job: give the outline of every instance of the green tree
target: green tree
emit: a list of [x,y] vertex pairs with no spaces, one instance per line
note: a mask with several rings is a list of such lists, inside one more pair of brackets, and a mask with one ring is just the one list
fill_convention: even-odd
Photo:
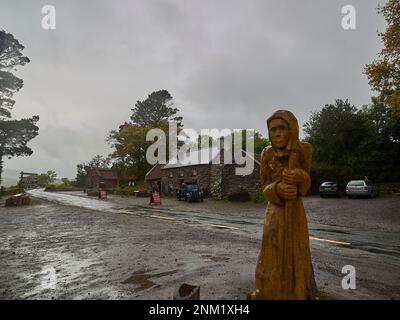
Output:
[[347,101],[337,100],[334,105],[327,105],[317,112],[313,113],[304,127],[306,135],[306,141],[313,145],[313,160],[312,177],[314,187],[323,180],[337,180],[345,182],[351,179],[361,179],[366,176],[376,182],[395,181],[400,178],[400,169],[397,162],[400,157],[400,124],[394,114],[394,110],[386,105],[380,98],[373,98],[371,104],[358,109]]
[[85,187],[86,180],[87,174],[86,170],[85,169],[85,165],[84,163],[82,164],[78,164],[77,167],[77,174],[75,180],[76,187]]
[[38,128],[36,124],[39,119],[38,115],[28,119],[14,120],[10,120],[11,116],[11,111],[16,101],[12,99],[14,94],[20,90],[23,86],[23,80],[15,76],[11,71],[30,62],[29,58],[24,56],[21,51],[25,48],[11,34],[0,30],[0,184],[3,165],[3,157],[24,156],[29,156],[33,152],[26,144],[38,134]]
[[49,184],[54,183],[54,182],[56,179],[57,175],[55,171],[51,170],[50,170],[45,173],[39,174],[37,178],[37,182],[39,186],[44,187]]
[[151,93],[148,98],[142,101],[137,101],[132,111],[131,119],[134,124],[140,127],[151,127],[156,128],[160,121],[164,121],[173,120],[178,123],[178,127],[182,127],[182,116],[177,116],[179,109],[174,107],[173,98],[170,93],[166,90],[160,90]]
[[[206,135],[198,135],[197,142],[198,148],[212,147],[213,144],[220,147],[220,149],[224,149],[224,143],[225,139],[230,136],[225,136],[215,139],[213,137]],[[254,153],[261,153],[264,148],[270,144],[268,139],[263,137],[261,133],[255,131],[254,138],[249,142],[254,144]],[[242,149],[246,149],[246,130],[242,130],[241,133],[242,145]],[[234,133],[231,133],[230,138],[231,138],[232,146],[233,149],[234,137]],[[201,144],[202,140],[205,145]]]
[[14,120],[0,120],[0,183],[1,181],[1,176],[3,165],[3,157],[24,156],[30,156],[33,152],[31,148],[26,145],[32,139],[38,135],[39,128],[35,125],[39,119],[38,115],[33,117],[28,119]]
[[216,138],[215,140],[212,136],[203,134],[204,135],[198,135],[197,140],[197,146],[199,149],[204,148],[211,148],[213,144],[217,146],[219,145],[219,143]]
[[103,168],[105,169],[110,168],[110,164],[111,164],[110,158],[107,158],[100,155],[95,155],[90,161],[87,166],[90,168]]
[[112,130],[106,140],[114,150],[110,156],[113,160],[113,168],[117,170],[119,177],[123,179],[129,177],[143,180],[145,175],[151,166],[146,160],[146,153],[147,149],[153,142],[146,141],[146,136],[148,131],[155,128],[159,128],[165,132],[167,140],[166,149],[167,160],[168,160],[169,148],[168,121],[176,121],[178,128],[178,134],[182,128],[182,117],[178,115],[179,109],[174,107],[173,98],[167,90],[160,90],[151,93],[146,100],[137,102],[132,110],[131,123],[126,123],[120,126],[118,130]]
[[391,107],[396,111],[396,115],[400,116],[400,0],[389,0],[384,6],[378,8],[378,13],[382,14],[386,20],[387,24],[386,32],[380,34],[384,47],[379,54],[379,58],[366,66],[365,71],[372,89],[379,92],[384,103]]
[[0,30],[0,118],[11,118],[11,110],[15,103],[16,102],[12,99],[13,95],[21,89],[23,85],[23,80],[11,73],[10,70],[15,70],[17,66],[22,66],[30,62],[29,58],[23,55],[21,51],[25,48],[19,42],[19,41],[14,38],[12,34],[7,33],[3,30]]
[[376,180],[381,181],[396,181],[400,180],[400,168],[398,164],[398,159],[400,159],[400,122],[397,117],[395,110],[387,105],[380,97],[373,97],[371,105],[364,106],[362,111],[367,119],[369,127],[368,132],[360,143],[359,152],[364,155],[360,161],[363,166],[367,168],[368,174]]
[[263,137],[262,134],[256,131],[254,137],[254,152],[257,153],[261,153],[264,148],[270,144],[269,140],[268,139]]
[[115,150],[110,156],[115,160],[114,167],[118,172],[121,177],[128,176],[135,176],[136,178],[143,179],[148,170],[152,167],[146,162],[146,150],[153,142],[146,141],[146,134],[153,127],[144,127],[134,124],[128,123],[121,126],[118,131],[111,131],[107,140],[113,149]]
[[[254,138],[249,141],[249,142],[254,144],[254,153],[261,153],[264,148],[270,144],[269,140],[266,138],[264,138],[260,132],[255,131],[254,134]],[[246,149],[247,142],[246,139],[246,130],[242,130],[242,149]],[[232,141],[234,141],[234,133],[232,133]]]
[[313,145],[313,171],[316,176],[321,179],[335,179],[344,181],[353,178],[363,178],[366,174],[360,165],[359,161],[362,156],[359,152],[359,146],[368,133],[369,128],[368,121],[363,112],[350,104],[348,100],[336,100],[334,104],[325,105],[322,110],[312,113],[310,119],[304,126],[304,131],[306,135],[305,140]]
[[48,171],[46,172],[48,173],[46,173],[48,177],[49,181],[49,183],[53,183],[56,180],[57,176],[56,172],[52,170]]
[[68,178],[64,177],[66,178],[61,178],[62,183],[66,186],[71,186],[73,182],[71,182]]

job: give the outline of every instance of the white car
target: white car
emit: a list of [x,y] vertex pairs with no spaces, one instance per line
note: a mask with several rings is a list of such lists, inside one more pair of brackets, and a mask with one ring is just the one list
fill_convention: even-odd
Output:
[[373,184],[373,182],[369,180],[352,180],[347,184],[346,189],[346,195],[350,198],[354,198],[358,196],[363,196],[371,198],[379,196],[379,190],[377,186]]

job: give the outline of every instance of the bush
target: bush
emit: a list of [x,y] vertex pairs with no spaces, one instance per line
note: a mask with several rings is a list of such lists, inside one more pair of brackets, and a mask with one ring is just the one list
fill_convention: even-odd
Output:
[[79,191],[83,190],[82,188],[78,188],[71,186],[72,185],[61,183],[63,184],[50,184],[46,186],[44,191],[49,192],[66,191]]
[[134,195],[135,191],[139,190],[138,189],[136,186],[122,185],[117,185],[115,188],[115,194],[120,195]]
[[222,188],[222,180],[223,179],[219,178],[215,180],[211,187],[211,194],[212,198],[216,199],[217,200],[221,200],[223,199]]
[[90,196],[98,196],[99,192],[98,190],[94,189],[89,189],[91,190],[86,190],[87,195]]
[[51,185],[47,185],[44,190],[44,191],[49,192],[53,192],[57,191],[57,186],[54,184],[49,184]]
[[4,188],[3,186],[2,190],[1,195],[12,195],[22,193],[26,191],[22,188],[18,186],[11,186],[7,188]]
[[256,203],[262,203],[266,204],[267,202],[267,201],[263,193],[259,190],[258,191],[252,194],[253,201]]

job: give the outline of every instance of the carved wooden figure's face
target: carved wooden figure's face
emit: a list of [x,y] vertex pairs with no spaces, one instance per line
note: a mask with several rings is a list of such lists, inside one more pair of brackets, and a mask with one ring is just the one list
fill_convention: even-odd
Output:
[[284,120],[280,119],[274,119],[270,121],[269,130],[269,137],[274,148],[283,149],[287,146],[289,139],[289,129],[288,125]]

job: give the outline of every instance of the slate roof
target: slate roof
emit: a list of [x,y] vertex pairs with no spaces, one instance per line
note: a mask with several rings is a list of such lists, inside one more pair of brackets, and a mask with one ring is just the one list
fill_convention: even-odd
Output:
[[220,152],[218,146],[213,148],[205,148],[190,152],[191,153],[185,153],[182,157],[178,156],[177,158],[173,158],[161,169],[166,169],[197,165],[209,164]]
[[145,180],[154,180],[161,179],[161,169],[165,166],[162,164],[157,163],[157,164],[152,167],[147,173],[145,177]]
[[[181,159],[180,157],[171,159],[167,164],[160,169],[160,170],[183,167],[188,166],[209,164],[221,153],[221,149],[215,147],[213,148],[205,148],[194,151],[187,153]],[[247,153],[247,156],[254,160],[258,165],[260,162],[260,154],[253,154]],[[242,149],[243,157],[246,152]],[[234,158],[232,154],[232,159],[234,162]]]

